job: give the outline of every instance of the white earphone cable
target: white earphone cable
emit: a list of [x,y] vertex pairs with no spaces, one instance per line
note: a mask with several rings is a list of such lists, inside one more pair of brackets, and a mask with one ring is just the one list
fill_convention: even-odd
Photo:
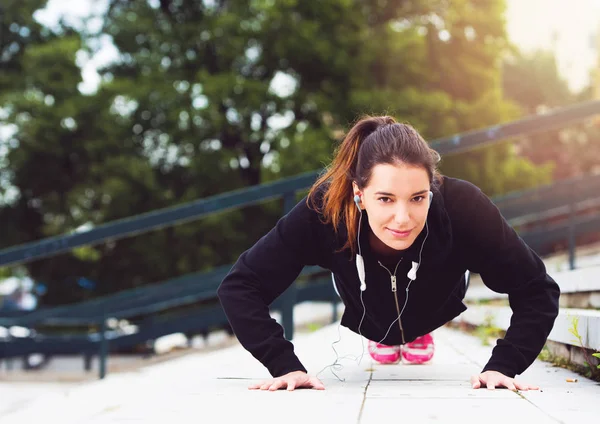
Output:
[[[325,366],[322,370],[317,373],[317,377],[325,370],[329,368],[332,373],[339,381],[343,382],[346,380],[339,377],[334,370],[342,371],[343,365],[339,361],[346,359],[350,359],[357,362],[359,366],[365,353],[364,344],[365,337],[362,334],[361,329],[366,313],[366,307],[363,298],[363,289],[360,292],[360,298],[363,309],[363,313],[358,328],[358,333],[361,338],[362,351],[360,356],[347,355],[340,357],[334,345],[341,341],[341,333],[340,331],[341,321],[338,325],[338,339],[331,344],[332,348],[336,356],[335,360],[331,365]],[[406,294],[404,303],[397,317],[389,326],[384,336],[378,343],[379,345],[387,337],[393,325],[400,320],[403,313],[407,305],[410,285],[415,280],[409,278],[409,281],[405,290]],[[419,252],[419,261],[417,267],[417,272],[421,265],[423,248],[429,234],[428,224],[426,218],[425,223],[426,233]],[[360,212],[358,230],[357,234],[358,254],[362,256],[360,241],[360,235],[362,220],[362,211],[357,203],[357,206]],[[336,287],[335,278],[332,272],[332,280],[335,288]]]

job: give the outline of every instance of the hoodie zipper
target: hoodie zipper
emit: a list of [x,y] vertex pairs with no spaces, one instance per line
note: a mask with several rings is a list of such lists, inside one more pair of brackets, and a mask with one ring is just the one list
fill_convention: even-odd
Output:
[[397,295],[397,286],[396,275],[397,269],[403,258],[400,258],[394,270],[394,273],[392,274],[387,267],[386,267],[378,260],[379,265],[385,269],[389,273],[391,281],[391,290],[394,295],[394,298],[398,315],[399,317],[398,321],[402,339],[402,344],[405,344],[404,332],[400,315],[399,301]]

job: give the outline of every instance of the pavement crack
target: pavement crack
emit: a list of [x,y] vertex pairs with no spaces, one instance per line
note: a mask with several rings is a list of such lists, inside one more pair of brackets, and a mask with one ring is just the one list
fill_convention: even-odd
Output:
[[548,412],[543,409],[538,405],[526,396],[520,391],[516,393],[524,400],[540,411],[542,413],[556,422],[560,424],[564,424],[564,421],[563,421],[552,415]]
[[360,424],[366,401],[367,397],[367,391],[373,377],[373,371],[371,371],[363,394],[363,400],[362,400],[358,418],[357,423]]

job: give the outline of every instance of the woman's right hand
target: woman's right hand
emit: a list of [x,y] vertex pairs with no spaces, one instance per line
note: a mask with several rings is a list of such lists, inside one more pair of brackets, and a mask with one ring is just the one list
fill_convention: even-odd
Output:
[[258,390],[256,389],[274,391],[281,389],[287,388],[288,391],[292,391],[297,388],[310,388],[318,390],[324,390],[325,388],[322,382],[318,378],[310,376],[304,372],[300,371],[294,371],[282,376],[275,378],[263,381],[259,383],[249,386],[249,390]]

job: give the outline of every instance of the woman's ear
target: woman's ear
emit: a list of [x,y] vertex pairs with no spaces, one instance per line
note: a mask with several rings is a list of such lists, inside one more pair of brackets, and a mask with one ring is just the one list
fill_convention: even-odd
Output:
[[358,187],[357,183],[354,180],[352,183],[353,192],[353,196],[359,195],[360,197],[362,194],[359,188]]
[[360,210],[365,209],[362,205],[362,193],[358,188],[357,184],[353,181],[353,200],[355,204],[359,209]]

